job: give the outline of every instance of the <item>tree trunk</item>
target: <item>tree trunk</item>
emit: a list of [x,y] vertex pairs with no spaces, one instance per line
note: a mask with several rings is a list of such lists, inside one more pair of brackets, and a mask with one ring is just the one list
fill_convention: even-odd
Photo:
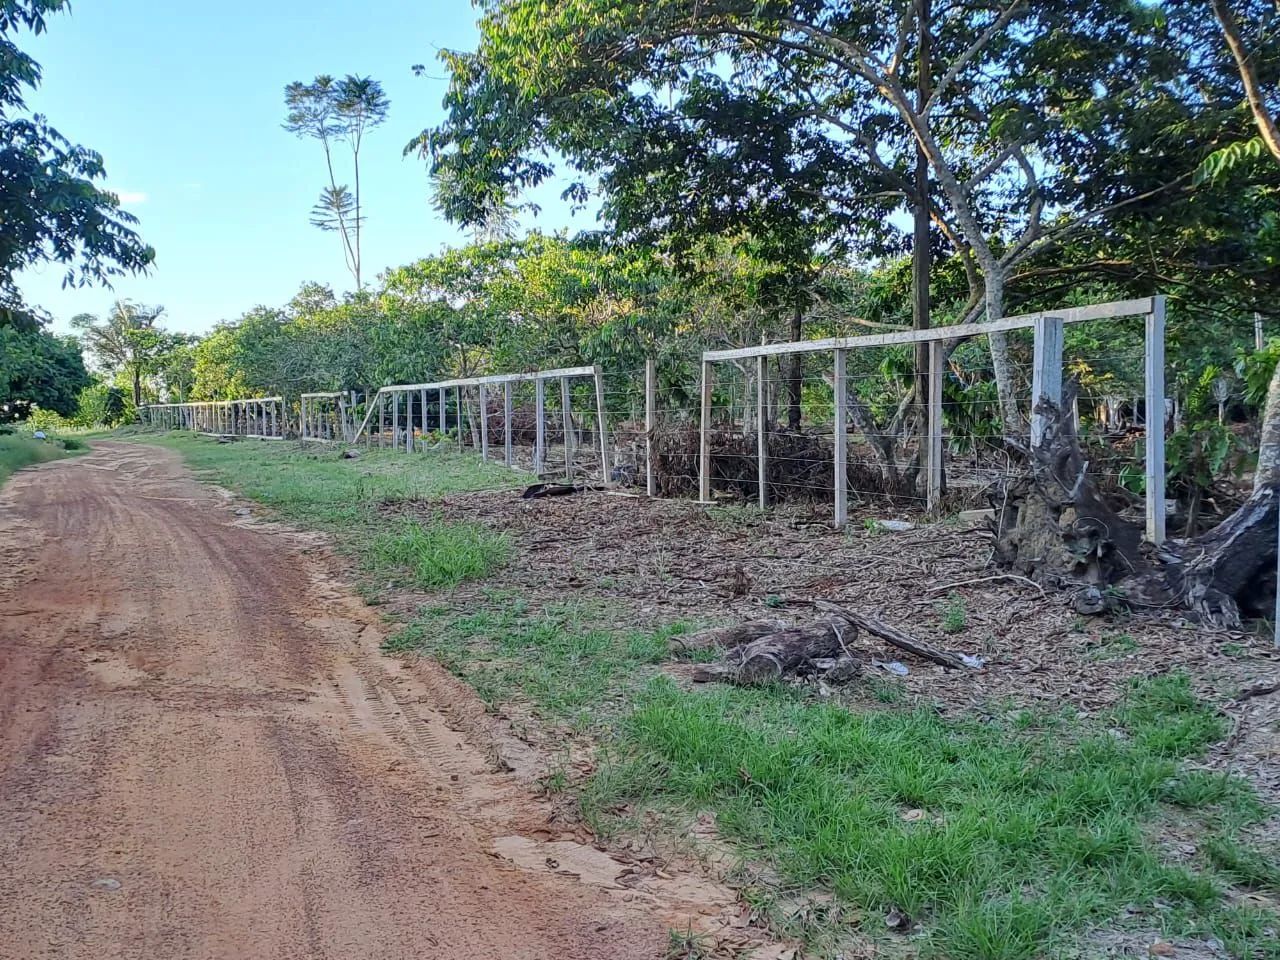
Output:
[[701,665],[694,670],[694,682],[724,681],[742,685],[757,685],[777,681],[788,675],[806,672],[813,661],[845,657],[847,644],[857,635],[857,628],[841,617],[833,617],[810,624],[788,628],[761,636],[729,650],[721,663]]
[[1045,419],[1044,439],[1032,453],[1027,474],[1005,484],[991,499],[996,512],[996,563],[1032,578],[1058,586],[1088,587],[1138,609],[1186,608],[1200,622],[1213,627],[1238,628],[1242,615],[1269,615],[1274,605],[1280,494],[1280,482],[1270,481],[1256,487],[1252,497],[1221,524],[1202,536],[1166,542],[1158,551],[1143,543],[1139,525],[1121,518],[1092,485],[1068,415],[1053,403],[1041,402],[1036,409]]
[[[1005,435],[1012,438],[1022,436],[1022,418],[1017,405],[1013,368],[1009,353],[1007,335],[1003,332],[993,332],[988,335],[989,346]],[[988,322],[1001,319],[1003,315],[1003,278],[997,266],[984,267],[985,302]]]
[[132,373],[132,390],[135,409],[141,406],[141,376],[140,367],[135,364]]
[[[914,185],[912,271],[913,295],[913,330],[927,330],[930,325],[930,280],[931,270],[929,184],[929,160],[922,147],[917,142]],[[930,44],[931,0],[916,0],[918,33],[917,74],[917,110],[922,113],[931,91],[930,65]],[[928,401],[929,344],[921,343],[916,345],[916,403],[923,411]]]

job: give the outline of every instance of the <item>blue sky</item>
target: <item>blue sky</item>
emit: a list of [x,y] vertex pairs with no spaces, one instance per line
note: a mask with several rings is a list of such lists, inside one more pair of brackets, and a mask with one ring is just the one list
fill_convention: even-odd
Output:
[[[44,67],[44,84],[28,101],[70,139],[102,152],[108,171],[107,184],[141,220],[140,233],[157,251],[157,264],[150,276],[119,280],[113,289],[61,290],[61,270],[51,267],[22,276],[25,297],[53,314],[58,332],[76,312],[104,313],[116,296],[166,306],[170,329],[199,333],[258,304],[282,305],[307,280],[325,281],[340,291],[352,287],[337,237],[309,225],[309,211],[326,181],[319,143],[298,140],[282,129],[284,85],[322,73],[370,75],[382,82],[391,102],[390,120],[367,137],[361,164],[365,206],[364,267],[365,278],[467,239],[432,209],[423,161],[400,156],[406,141],[441,118],[446,80],[435,54],[442,48],[473,48],[476,13],[467,0],[256,0],[228,0],[220,4],[142,0],[76,0],[70,14],[56,15],[44,36],[19,40]],[[529,197],[544,208],[536,224],[546,230],[591,227],[589,213],[572,219],[550,184]],[[429,77],[414,77],[410,68],[415,63],[428,64]]]

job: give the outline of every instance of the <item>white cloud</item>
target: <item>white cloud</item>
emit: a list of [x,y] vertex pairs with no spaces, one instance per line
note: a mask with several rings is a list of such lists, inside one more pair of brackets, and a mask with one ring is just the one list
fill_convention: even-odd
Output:
[[139,191],[119,190],[114,191],[119,199],[119,202],[124,205],[132,205],[145,203],[149,196],[144,192]]

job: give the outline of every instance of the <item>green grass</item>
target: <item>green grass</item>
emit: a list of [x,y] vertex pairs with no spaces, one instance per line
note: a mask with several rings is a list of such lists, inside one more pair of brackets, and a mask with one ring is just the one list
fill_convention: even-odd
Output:
[[426,525],[412,521],[405,521],[394,529],[376,536],[370,553],[375,565],[404,568],[411,572],[414,583],[425,588],[440,588],[454,586],[464,581],[483,578],[509,561],[512,550],[510,538],[475,523],[448,523],[436,518]]
[[386,642],[388,651],[414,650],[430,654],[469,683],[487,704],[494,706],[519,700],[529,703],[538,716],[580,730],[600,726],[630,709],[632,695],[655,673],[655,665],[667,659],[670,638],[686,630],[687,624],[677,624],[655,631],[610,629],[601,625],[608,612],[598,605],[575,602],[554,603],[536,611],[518,598],[494,592],[482,610],[462,616],[446,604],[423,610],[414,622]]
[[411,455],[385,450],[361,448],[358,459],[342,460],[340,448],[300,448],[297,444],[244,441],[223,444],[207,438],[178,434],[143,435],[138,438],[178,451],[195,470],[249,498],[269,506],[288,519],[327,529],[349,529],[364,526],[381,502],[403,500],[433,500],[450,493],[520,486],[520,475],[499,464],[481,462],[476,456],[451,452]]
[[962,632],[967,626],[967,611],[964,599],[952,591],[948,597],[945,603],[940,606],[940,628],[944,633],[953,634]]
[[23,434],[15,433],[2,433],[0,437],[0,487],[15,472],[24,467],[61,458],[86,449],[86,445],[81,441],[69,438],[65,439],[36,440]]
[[[1186,677],[1171,674],[1137,686],[1101,727],[1059,717],[1008,724],[944,720],[931,710],[855,712],[784,690],[683,690],[666,679],[651,681],[582,799],[589,820],[607,831],[610,810],[658,807],[715,811],[720,829],[775,867],[792,887],[829,889],[873,918],[865,925],[872,936],[884,929],[879,917],[896,908],[922,925],[925,955],[963,960],[1032,960],[1091,928],[1135,913],[1177,935],[1239,924],[1221,897],[1227,884],[1246,882],[1267,889],[1276,881],[1271,859],[1227,838],[1193,866],[1165,863],[1145,830],[1161,821],[1169,784],[1177,780],[1182,760],[1197,756],[1224,732],[1219,716],[1192,696]],[[1264,813],[1242,782],[1203,794],[1196,807],[1215,823],[1254,821]],[[1280,947],[1245,936],[1251,956],[1280,957]]]

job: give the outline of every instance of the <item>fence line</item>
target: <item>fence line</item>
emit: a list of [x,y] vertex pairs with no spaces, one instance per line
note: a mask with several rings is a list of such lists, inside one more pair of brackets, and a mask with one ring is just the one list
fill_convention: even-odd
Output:
[[330,391],[304,393],[300,395],[299,408],[299,429],[298,434],[300,442],[330,443],[338,439],[353,443],[355,427],[354,419],[356,405],[355,392]]
[[[454,427],[460,448],[464,443],[464,425],[476,432],[476,418],[471,411],[471,389],[478,393],[480,453],[483,461],[489,460],[490,436],[489,387],[502,387],[502,408],[503,460],[507,466],[514,466],[513,437],[513,390],[521,384],[534,384],[536,401],[533,470],[540,475],[546,470],[548,449],[546,382],[559,381],[565,460],[565,479],[573,479],[576,449],[570,382],[589,378],[594,386],[595,412],[602,483],[613,484],[603,377],[600,366],[592,365],[518,373],[489,375],[412,384],[396,384],[380,387],[367,404],[365,416],[352,435],[351,443],[371,434],[371,426],[376,412],[379,444],[384,446],[389,413],[392,447],[410,453],[414,450],[414,400],[417,396],[418,418],[425,436],[428,423],[438,419],[441,438],[449,434],[449,393],[454,392]],[[427,413],[433,404],[437,410],[435,419]],[[399,424],[403,397],[404,429]]]
[[[302,443],[363,442],[411,453],[455,442],[493,460],[518,465],[541,476],[591,476],[598,449],[600,478],[606,485],[633,483],[651,495],[712,500],[712,487],[767,508],[772,500],[830,503],[836,527],[848,525],[850,503],[902,505],[912,511],[975,506],[1014,468],[1002,444],[1005,435],[991,359],[980,338],[999,331],[1008,334],[1008,363],[1023,430],[1016,439],[1028,446],[1040,432],[1037,399],[1063,400],[1064,363],[1087,378],[1070,408],[1084,441],[1102,444],[1090,470],[1117,495],[1145,486],[1142,503],[1149,539],[1158,543],[1164,536],[1164,297],[1157,296],[1007,317],[986,323],[701,351],[693,345],[604,373],[598,364],[390,385],[368,391],[304,392],[291,408],[278,397],[196,404],[154,404],[148,421],[216,433],[281,439],[295,424]],[[1145,431],[1144,464],[1133,463],[1132,446]],[[1064,324],[1099,323],[1065,338]],[[267,422],[253,404],[271,404]],[[927,387],[922,397],[910,389],[913,381]],[[911,360],[915,345],[924,345],[922,358]]]
[[[928,382],[925,442],[921,457],[926,474],[927,506],[933,510],[942,499],[943,407],[942,383],[949,344],[992,333],[1031,329],[1034,335],[1031,442],[1037,441],[1043,424],[1036,408],[1041,399],[1062,404],[1063,324],[1135,316],[1145,318],[1144,355],[1144,380],[1146,405],[1145,492],[1147,539],[1158,545],[1165,539],[1165,489],[1164,417],[1153,413],[1164,410],[1165,297],[1158,296],[1007,317],[996,321],[919,330],[793,342],[703,352],[701,364],[699,452],[699,500],[710,503],[713,471],[711,441],[715,362],[757,360],[757,436],[756,449],[759,506],[768,506],[768,436],[766,414],[765,374],[767,358],[832,352],[835,418],[833,469],[835,526],[842,529],[847,523],[847,469],[848,389],[846,368],[849,350],[924,343],[928,349]],[[646,423],[651,457],[655,422],[651,414]]]
[[256,439],[284,440],[286,427],[283,397],[273,396],[220,401],[209,401],[182,403],[150,404],[140,407],[140,413],[147,424],[164,428],[190,430],[213,436],[237,436]]

